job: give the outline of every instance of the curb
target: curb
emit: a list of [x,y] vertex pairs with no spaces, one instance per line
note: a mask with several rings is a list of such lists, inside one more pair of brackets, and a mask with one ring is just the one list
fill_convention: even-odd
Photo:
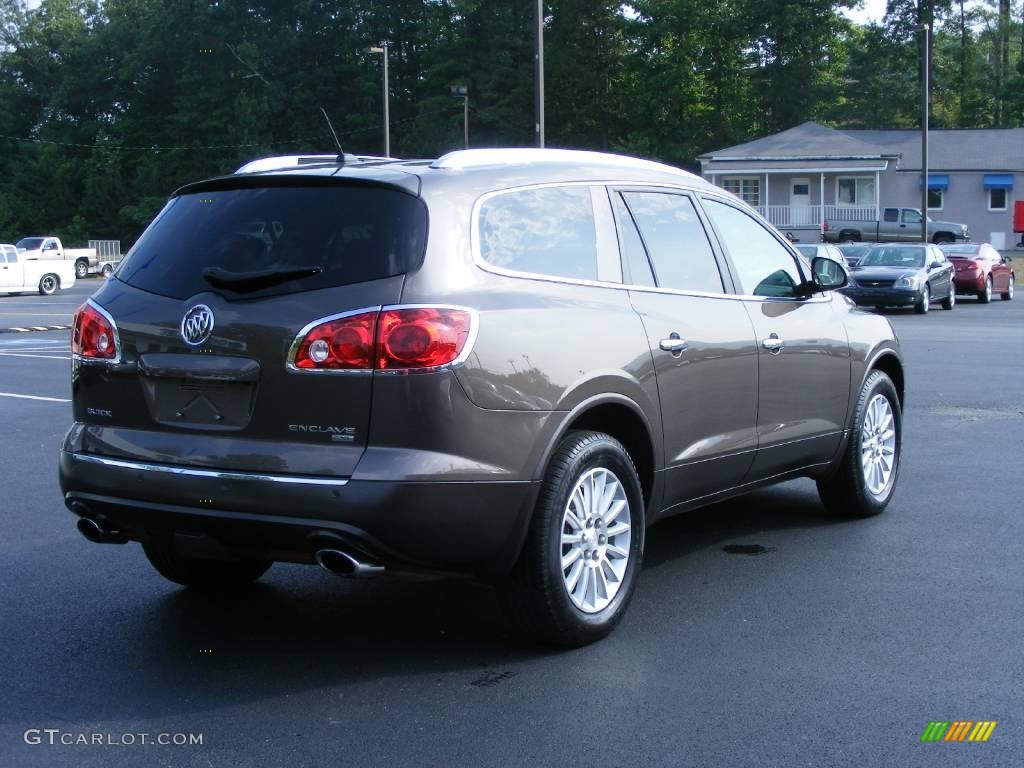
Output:
[[73,327],[70,325],[52,325],[48,326],[32,326],[18,327],[0,328],[0,334],[13,333],[22,333],[39,332],[61,330],[69,330]]

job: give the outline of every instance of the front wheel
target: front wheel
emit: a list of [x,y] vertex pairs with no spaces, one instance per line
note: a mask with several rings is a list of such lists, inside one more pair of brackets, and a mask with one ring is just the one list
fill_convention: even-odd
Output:
[[54,294],[59,287],[59,280],[57,276],[52,274],[45,274],[40,280],[38,291],[40,295],[48,296]]
[[1001,299],[1005,301],[1009,301],[1013,299],[1014,295],[1014,288],[1015,276],[1011,274],[1008,286],[1006,291],[1001,294]]
[[926,284],[922,290],[922,292],[915,307],[915,311],[919,314],[926,314],[929,312],[931,299],[930,290],[930,286]]
[[570,647],[582,646],[606,636],[621,619],[632,596],[642,560],[644,539],[644,500],[638,475],[630,456],[617,440],[601,432],[569,432],[556,450],[544,478],[524,548],[508,582],[504,586],[510,609],[518,624],[542,641]]
[[148,543],[143,545],[145,555],[155,570],[168,580],[180,585],[200,590],[223,590],[240,588],[259,579],[272,565],[272,561],[243,559],[235,561],[228,561],[185,557],[176,553],[169,545],[162,543]]
[[828,509],[844,517],[859,518],[870,517],[881,513],[892,498],[900,468],[902,439],[902,413],[896,390],[891,380],[884,372],[876,370],[870,374],[864,384],[856,405],[853,424],[844,453],[834,474],[817,482],[819,494]]

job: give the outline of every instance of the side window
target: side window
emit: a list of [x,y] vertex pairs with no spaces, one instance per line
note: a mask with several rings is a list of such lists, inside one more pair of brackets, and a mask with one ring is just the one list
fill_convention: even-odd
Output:
[[919,212],[912,210],[907,209],[903,210],[902,219],[903,223],[908,224],[920,224],[922,220]]
[[898,209],[894,208],[886,208],[884,211],[884,222],[898,222],[899,213]]
[[649,286],[655,286],[654,278],[647,253],[632,216],[619,193],[614,193],[612,199],[622,251],[623,271],[623,282],[630,285]]
[[480,255],[487,263],[505,269],[560,277],[597,280],[597,235],[590,186],[580,185],[515,191],[494,196],[483,203],[479,212]]
[[622,195],[634,218],[650,257],[659,287],[709,293],[724,293],[724,288],[718,266],[707,234],[690,198],[682,195],[656,192],[627,192]]
[[770,297],[794,297],[796,286],[803,281],[793,256],[776,238],[755,219],[743,211],[721,202],[705,198],[704,205],[725,247],[736,270],[741,289],[747,295]]
[[17,250],[12,248],[6,249],[6,259],[7,263],[18,263],[19,260]]

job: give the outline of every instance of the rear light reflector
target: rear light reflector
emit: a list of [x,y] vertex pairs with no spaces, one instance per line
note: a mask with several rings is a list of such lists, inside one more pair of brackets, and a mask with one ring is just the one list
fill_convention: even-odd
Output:
[[377,345],[377,367],[384,370],[429,368],[450,364],[458,358],[465,347],[469,337],[472,322],[471,314],[466,310],[438,307],[387,309],[382,311],[379,325]]
[[372,366],[375,333],[378,311],[372,311],[328,321],[314,327],[303,337],[295,353],[293,365],[302,370],[370,370]]
[[71,345],[73,355],[84,359],[107,360],[114,361],[118,359],[119,353],[116,331],[112,321],[92,304],[86,302],[75,312]]
[[468,346],[473,324],[472,312],[465,309],[437,306],[387,307],[323,321],[304,331],[294,343],[290,366],[301,371],[361,371],[384,370],[392,371],[428,369],[450,364],[458,360]]

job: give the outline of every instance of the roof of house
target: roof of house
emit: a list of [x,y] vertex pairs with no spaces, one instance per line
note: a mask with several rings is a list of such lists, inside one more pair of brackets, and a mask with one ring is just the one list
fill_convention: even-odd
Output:
[[[727,163],[749,165],[753,162],[790,162],[799,160],[898,158],[898,168],[904,171],[921,170],[920,130],[890,130],[834,129],[809,121],[790,129],[746,143],[700,155],[703,165]],[[932,129],[929,133],[929,171],[981,170],[1011,170],[1024,171],[1024,128],[986,129]]]

